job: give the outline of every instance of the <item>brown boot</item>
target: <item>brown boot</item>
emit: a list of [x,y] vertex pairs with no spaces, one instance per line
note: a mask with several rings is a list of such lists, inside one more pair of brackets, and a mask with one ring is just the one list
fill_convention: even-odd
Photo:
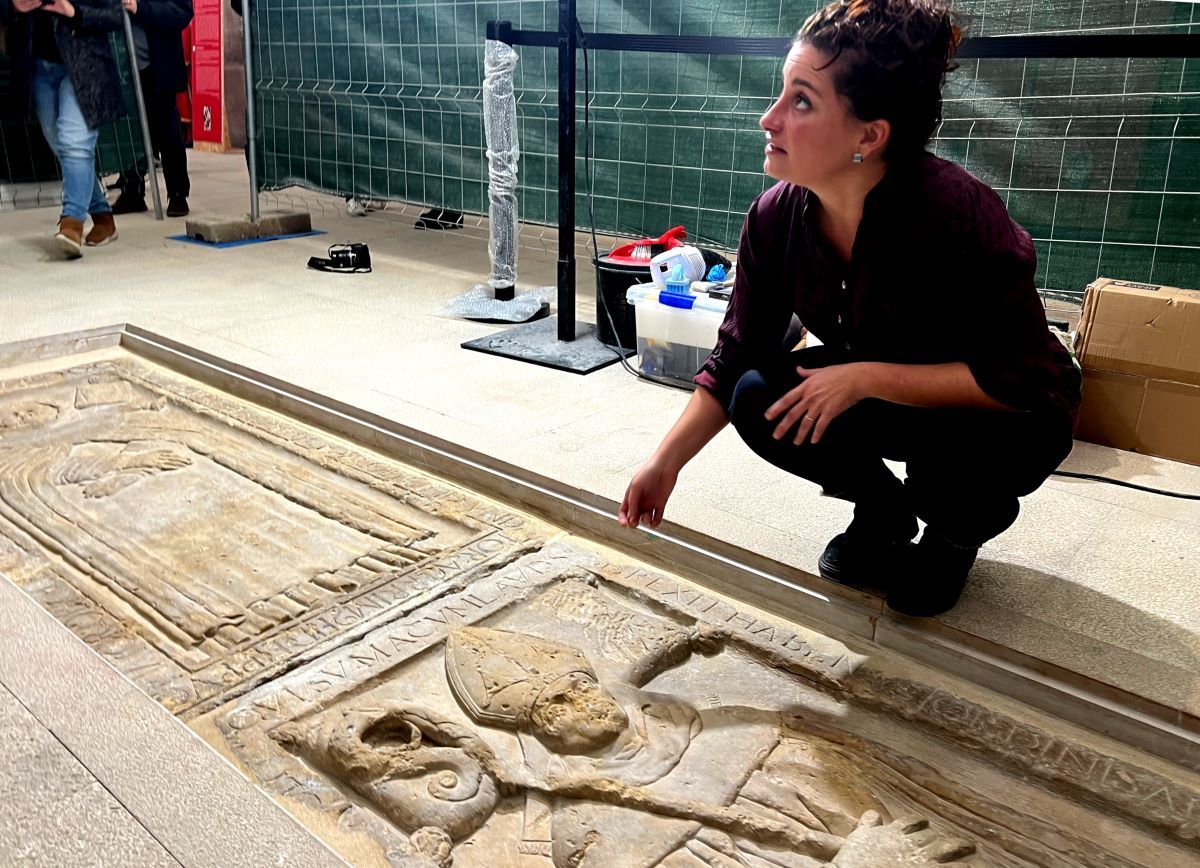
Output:
[[106,244],[117,239],[118,235],[114,217],[112,212],[104,212],[91,215],[93,220],[93,227],[87,234],[85,243],[89,246],[98,246]]
[[55,239],[61,249],[66,253],[68,258],[78,258],[82,256],[83,222],[63,215],[59,222],[58,229]]

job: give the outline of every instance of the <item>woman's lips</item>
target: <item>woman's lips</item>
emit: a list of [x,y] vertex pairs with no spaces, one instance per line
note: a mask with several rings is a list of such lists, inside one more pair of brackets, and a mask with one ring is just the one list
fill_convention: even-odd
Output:
[[766,145],[764,150],[767,155],[776,154],[786,154],[786,151],[778,146],[770,142],[769,141]]

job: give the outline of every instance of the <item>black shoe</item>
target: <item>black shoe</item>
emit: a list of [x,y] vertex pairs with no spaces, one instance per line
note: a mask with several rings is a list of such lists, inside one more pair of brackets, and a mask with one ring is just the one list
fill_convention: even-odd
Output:
[[171,217],[180,217],[185,216],[190,212],[186,196],[180,195],[171,195],[168,199],[168,204],[166,210],[166,216]]
[[818,560],[818,569],[821,576],[852,587],[882,590],[889,587],[901,566],[900,559],[904,548],[918,532],[917,521],[902,496],[898,480],[894,491],[881,490],[856,502],[853,519],[845,532],[833,537]]
[[124,214],[144,212],[147,211],[147,205],[143,194],[135,193],[126,190],[121,192],[112,207],[113,214]]
[[860,589],[871,589],[882,590],[890,587],[898,571],[902,569],[901,557],[908,540],[896,540],[848,531],[836,535],[826,547],[818,562],[818,571],[821,576],[841,584]]
[[959,546],[927,527],[919,543],[908,546],[905,554],[908,564],[904,581],[894,583],[888,591],[886,601],[889,608],[906,615],[917,617],[931,617],[948,611],[956,605],[965,586],[969,572],[977,557],[978,547]]
[[432,208],[421,214],[415,224],[415,228],[433,230],[450,230],[463,228],[463,213],[446,209]]

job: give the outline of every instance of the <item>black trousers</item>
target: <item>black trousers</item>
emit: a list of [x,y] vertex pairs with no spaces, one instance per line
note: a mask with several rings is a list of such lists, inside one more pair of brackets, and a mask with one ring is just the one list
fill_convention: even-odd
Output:
[[[190,196],[190,182],[180,119],[175,92],[157,83],[152,68],[148,67],[138,73],[141,81],[152,145],[156,154],[161,156],[162,168],[168,196]],[[143,161],[136,166],[121,173],[120,189],[141,195],[145,194],[145,174],[148,168]]]
[[[855,521],[888,529],[913,525],[907,537],[915,533],[914,514],[959,546],[977,546],[1007,529],[1018,517],[1019,498],[1037,489],[1070,452],[1073,442],[1068,424],[1032,414],[967,408],[925,409],[866,399],[847,410],[831,423],[819,443],[796,446],[788,436],[778,442],[771,437],[778,420],[767,422],[763,414],[779,397],[802,381],[795,367],[816,368],[845,361],[823,346],[783,354],[769,369],[748,371],[738,382],[730,408],[731,423],[754,452],[784,470],[821,485],[827,494],[855,502]],[[902,484],[882,461],[886,459],[906,462],[907,480]]]

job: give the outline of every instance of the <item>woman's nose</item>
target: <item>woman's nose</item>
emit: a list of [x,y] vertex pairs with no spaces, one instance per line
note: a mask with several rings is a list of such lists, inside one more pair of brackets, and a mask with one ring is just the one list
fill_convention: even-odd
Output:
[[760,127],[765,131],[770,132],[774,132],[778,130],[779,126],[776,120],[777,110],[780,103],[776,100],[760,118],[759,123]]

